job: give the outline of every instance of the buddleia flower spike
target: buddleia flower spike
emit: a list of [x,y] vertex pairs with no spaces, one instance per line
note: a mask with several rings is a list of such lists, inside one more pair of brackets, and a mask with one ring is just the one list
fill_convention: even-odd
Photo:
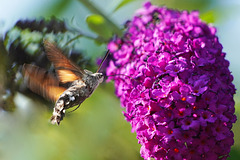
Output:
[[[230,149],[234,142],[233,138],[232,125],[236,120],[233,96],[235,93],[235,88],[232,82],[233,78],[228,68],[230,63],[225,59],[226,53],[222,52],[222,47],[216,34],[216,28],[201,21],[197,11],[180,11],[154,6],[148,1],[143,7],[137,11],[131,21],[127,21],[125,33],[123,37],[114,38],[108,43],[108,48],[112,54],[110,62],[106,72],[109,78],[114,80],[116,89],[116,95],[120,98],[121,104],[125,109],[124,115],[126,119],[132,126],[132,131],[136,132],[138,141],[142,146],[140,151],[141,155],[144,159],[173,159],[198,160],[207,159],[211,160],[222,159],[226,159],[229,155]],[[118,77],[109,76],[125,74],[139,81],[139,83],[130,83]]]

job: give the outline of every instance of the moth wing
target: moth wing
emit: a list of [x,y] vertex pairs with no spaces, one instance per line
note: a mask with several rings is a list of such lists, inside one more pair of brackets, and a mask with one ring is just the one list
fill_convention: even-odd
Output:
[[52,62],[57,73],[60,81],[64,83],[76,81],[75,80],[83,79],[81,78],[85,76],[85,71],[80,68],[65,56],[60,49],[56,47],[57,46],[52,43],[51,43],[48,41],[44,41],[44,44],[46,52],[48,59]]
[[56,101],[59,97],[66,89],[67,88],[61,87],[59,85],[59,81],[54,75],[50,74],[45,70],[34,65],[26,64],[24,64],[22,70],[24,78],[27,82],[29,88],[34,92],[54,102],[56,102]]

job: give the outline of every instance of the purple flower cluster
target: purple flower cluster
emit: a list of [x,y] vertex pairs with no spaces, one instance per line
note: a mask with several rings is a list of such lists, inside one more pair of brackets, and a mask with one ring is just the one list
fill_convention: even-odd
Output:
[[139,142],[142,146],[140,151],[141,155],[144,159],[190,159],[199,160],[206,159],[210,160],[225,159],[229,156],[230,149],[234,142],[233,138],[232,125],[236,120],[233,96],[235,93],[235,88],[232,82],[233,78],[228,68],[230,63],[225,59],[225,53],[222,52],[222,46],[219,42],[215,28],[201,21],[197,10],[192,12],[171,10],[164,7],[157,7],[148,2],[143,5],[145,6],[138,10],[132,20],[126,23],[126,30],[123,37],[116,37],[111,40],[108,45],[112,57],[107,68],[107,76],[115,81],[116,94],[120,99],[122,105],[126,110],[124,113],[126,120],[130,122],[132,126],[132,132],[136,132]]

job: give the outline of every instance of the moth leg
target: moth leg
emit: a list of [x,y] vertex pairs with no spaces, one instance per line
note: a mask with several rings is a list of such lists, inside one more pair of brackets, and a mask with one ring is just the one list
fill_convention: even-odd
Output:
[[76,108],[69,112],[67,113],[69,113],[73,112],[79,108],[81,104],[79,104]]

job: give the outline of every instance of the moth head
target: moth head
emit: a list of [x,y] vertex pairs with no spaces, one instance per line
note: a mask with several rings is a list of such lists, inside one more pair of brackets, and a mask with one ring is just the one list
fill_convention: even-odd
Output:
[[101,73],[93,73],[95,74],[91,74],[94,75],[96,77],[99,83],[102,83],[104,79],[104,75]]

